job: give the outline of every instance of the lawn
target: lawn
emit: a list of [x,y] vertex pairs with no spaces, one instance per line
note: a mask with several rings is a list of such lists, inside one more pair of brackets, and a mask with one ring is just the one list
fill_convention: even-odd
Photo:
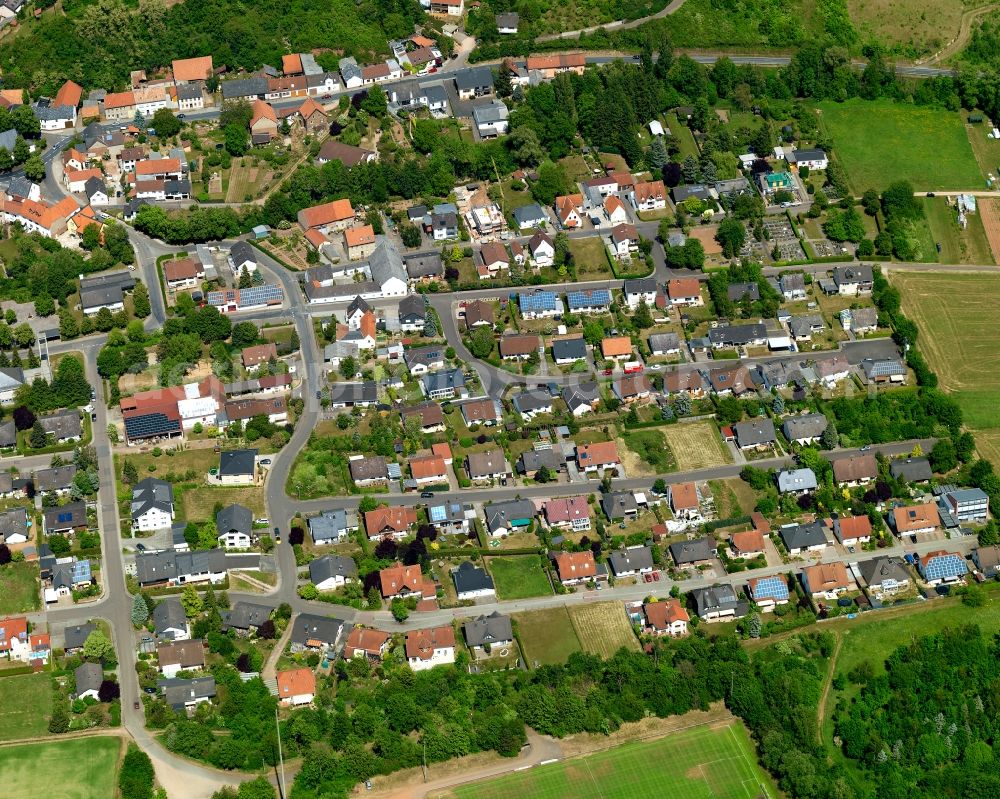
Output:
[[942,249],[937,259],[943,264],[993,264],[993,259],[980,214],[976,213],[967,215],[967,225],[965,230],[958,224],[956,207],[948,205],[946,198],[924,198],[924,212],[933,242],[940,244]]
[[675,114],[671,114],[666,117],[667,127],[669,127],[670,133],[678,140],[679,154],[681,161],[689,155],[697,159],[701,155],[689,126],[679,121]]
[[540,555],[524,555],[509,557],[492,557],[488,559],[489,570],[492,574],[499,599],[508,600],[550,595],[554,592],[540,560]]
[[565,605],[550,609],[513,614],[525,661],[528,667],[536,667],[540,665],[556,665],[564,663],[572,653],[580,651],[582,648]]
[[685,471],[732,463],[732,457],[715,425],[707,421],[701,422],[681,423],[664,427],[663,431],[670,449],[675,456],[678,470]]
[[584,650],[605,659],[612,657],[621,647],[638,652],[639,646],[637,639],[620,602],[604,602],[590,604],[569,608],[569,615]]
[[583,238],[569,239],[569,248],[577,268],[578,277],[582,279],[586,276],[596,276],[608,278],[612,277],[603,238],[599,236],[590,236]]
[[559,162],[564,169],[568,178],[574,182],[585,180],[591,178],[591,170],[582,155],[576,154],[562,158]]
[[220,487],[200,485],[194,488],[184,490],[182,494],[183,519],[200,522],[214,519],[216,505],[220,504],[224,507],[234,503],[246,506],[258,517],[265,515],[265,500],[263,490],[258,487]]
[[4,587],[0,591],[0,615],[24,613],[38,610],[40,605],[39,586],[39,572],[37,564],[23,562],[21,563],[12,563],[0,568],[0,583]]
[[1000,345],[1000,311],[994,299],[1000,288],[1000,275],[984,274],[892,272],[890,279],[902,294],[902,309],[918,326],[920,331],[919,348],[933,370],[937,373],[941,387],[952,393],[962,407],[967,425],[974,428],[998,428],[996,410],[1000,395],[1000,373],[995,367],[994,359]]
[[[858,196],[871,187],[880,191],[893,181],[908,180],[917,191],[975,189],[983,186],[984,178],[974,155],[960,114],[939,109],[898,104],[888,101],[866,101],[854,99],[842,103],[824,102],[818,104],[821,125],[832,141],[834,158],[844,166],[853,192]],[[857,124],[862,118],[866,124]]]
[[[0,678],[0,740],[5,741],[36,737],[47,734],[48,722],[52,707],[52,696],[51,677],[45,673],[11,676]],[[0,774],[3,774],[3,762],[0,758]],[[0,748],[0,754],[9,750]],[[6,784],[7,781],[0,778],[0,783]]]
[[461,799],[658,799],[665,796],[692,799],[748,799],[761,796],[770,798],[779,795],[756,762],[754,747],[744,727],[737,722],[724,725],[701,726],[652,741],[625,744],[584,756],[542,766],[485,782],[460,787],[445,796]]
[[[116,780],[120,747],[119,738],[97,736],[58,742],[36,743],[0,748],[0,781],[4,786],[4,799],[36,799],[40,793],[49,793],[61,799],[112,799],[116,794]],[[43,782],[50,790],[39,790]]]

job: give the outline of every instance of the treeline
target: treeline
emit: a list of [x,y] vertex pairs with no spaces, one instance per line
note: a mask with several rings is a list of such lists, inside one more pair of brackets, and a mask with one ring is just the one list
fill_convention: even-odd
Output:
[[216,67],[225,65],[231,70],[256,70],[266,63],[280,68],[283,53],[330,49],[318,59],[327,68],[335,69],[339,52],[358,56],[361,63],[388,54],[387,40],[411,36],[415,24],[425,17],[416,0],[292,0],[286,3],[249,6],[239,0],[201,0],[168,6],[155,0],[132,3],[122,0],[78,0],[64,4],[62,13],[48,13],[21,34],[5,42],[0,57],[5,86],[28,87],[33,95],[53,95],[63,81],[69,77],[88,89],[120,90],[128,87],[130,70],[143,69],[150,73],[170,66],[172,59],[212,55]]
[[[19,387],[15,393],[14,403],[16,408],[26,408],[34,414],[44,414],[62,408],[73,408],[85,405],[90,401],[91,386],[86,376],[83,363],[75,355],[67,355],[61,358],[50,383],[41,377],[37,377],[31,382]],[[29,422],[24,429],[31,426]]]

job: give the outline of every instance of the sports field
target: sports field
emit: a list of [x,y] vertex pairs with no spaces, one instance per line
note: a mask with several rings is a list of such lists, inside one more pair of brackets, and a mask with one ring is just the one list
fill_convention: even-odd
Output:
[[0,678],[0,741],[15,740],[35,737],[47,734],[48,721],[52,711],[52,695],[51,676],[46,673],[10,676]]
[[916,191],[978,189],[984,185],[984,178],[973,152],[960,114],[940,109],[899,104],[884,100],[870,101],[852,99],[842,103],[824,102],[818,104],[821,125],[832,141],[834,157],[845,167],[853,193],[859,196],[870,187],[880,191],[894,181],[907,179]]
[[777,792],[755,760],[754,748],[744,727],[737,722],[724,725],[706,726],[681,732],[653,741],[627,744],[579,758],[537,767],[505,777],[461,787],[439,797],[453,799],[666,799],[752,799],[778,796]]
[[27,744],[0,748],[0,783],[4,799],[35,799],[42,794],[62,799],[112,799],[116,794],[116,778],[121,740],[115,737],[91,737],[57,742]]
[[612,656],[622,647],[638,652],[639,644],[620,602],[602,602],[570,607],[569,614],[579,640],[585,651],[607,659]]
[[714,423],[706,422],[680,423],[662,428],[670,448],[674,453],[679,471],[686,471],[731,463],[733,459]]
[[892,271],[889,281],[901,291],[903,312],[918,325],[920,333],[918,347],[938,376],[941,387],[954,395],[962,407],[966,425],[975,428],[1000,428],[997,406],[1000,401],[1000,372],[995,365],[995,357],[1000,348],[1000,310],[994,298],[1000,289],[1000,274],[978,273],[921,273]]

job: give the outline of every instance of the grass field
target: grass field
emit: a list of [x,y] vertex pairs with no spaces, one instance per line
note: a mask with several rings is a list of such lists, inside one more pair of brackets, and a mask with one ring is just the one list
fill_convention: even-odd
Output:
[[757,493],[743,480],[736,478],[709,481],[709,489],[714,499],[716,511],[720,519],[732,518],[748,514],[752,512],[758,500]]
[[[47,734],[48,721],[52,706],[52,689],[49,675],[45,673],[0,677],[0,741],[14,740],[35,737]],[[0,775],[3,771],[2,759],[0,759]],[[0,749],[0,753],[8,750]]]
[[[112,799],[116,794],[116,779],[120,747],[120,739],[113,737],[90,737],[49,743],[38,743],[0,748],[0,781],[3,785],[3,799],[36,799],[40,793],[48,793],[61,799]],[[39,789],[44,784],[48,789]]]
[[603,602],[569,608],[569,614],[584,651],[606,658],[612,657],[621,647],[638,652],[639,644],[620,602]]
[[598,236],[588,237],[569,240],[569,248],[577,268],[578,277],[582,280],[584,276],[592,276],[611,277],[611,271],[602,237]]
[[980,3],[964,3],[960,0],[948,0],[933,3],[928,0],[847,0],[847,7],[852,22],[861,35],[862,41],[877,40],[889,45],[900,45],[907,54],[912,50],[915,55],[927,55],[935,52],[958,35],[962,13],[967,8],[972,8]]
[[535,554],[509,557],[492,557],[488,559],[489,570],[493,577],[498,597],[507,600],[549,595],[553,593],[552,587],[540,561],[540,557]]
[[0,616],[27,612],[37,610],[40,604],[39,587],[39,572],[37,564],[24,562],[22,563],[12,563],[0,568],[0,584],[2,588],[0,592]]
[[627,474],[634,477],[649,474],[663,473],[677,469],[677,461],[661,428],[637,430],[625,433],[622,438],[628,449],[620,452]]
[[984,274],[891,272],[890,280],[902,293],[902,310],[917,324],[920,331],[919,348],[938,377],[941,387],[952,393],[962,407],[967,425],[974,428],[998,428],[996,410],[1000,395],[1000,372],[994,367],[994,359],[1000,345],[1000,312],[993,298],[1000,289],[1000,275]]
[[684,471],[731,463],[732,457],[714,424],[707,421],[702,422],[682,423],[662,428],[668,444],[676,459],[678,470]]
[[196,488],[184,490],[182,496],[182,505],[185,519],[195,521],[205,521],[215,517],[213,510],[216,504],[220,503],[225,506],[235,503],[244,505],[252,510],[256,517],[265,515],[265,503],[263,493],[258,487],[220,487],[200,485]]
[[556,608],[512,614],[517,623],[517,629],[526,664],[530,667],[547,664],[563,664],[571,654],[583,649],[565,605]]
[[[865,101],[854,99],[842,103],[828,102],[818,103],[821,125],[832,140],[834,156],[846,169],[852,190],[859,196],[867,189],[873,188],[880,191],[895,180],[909,180],[916,191],[955,189],[976,189],[983,185],[984,179],[969,142],[961,116],[957,113],[938,109],[897,104],[890,101]],[[865,125],[858,125],[859,118],[867,121]]]
[[539,767],[504,777],[458,788],[446,795],[455,799],[660,799],[666,797],[681,799],[753,799],[760,796],[775,797],[778,793],[756,762],[753,745],[743,725],[734,724],[705,726],[673,734],[659,740],[627,744],[581,757]]
[[957,212],[953,206],[949,206],[944,197],[924,198],[924,212],[932,238],[943,247],[937,259],[943,264],[990,264],[994,263],[980,213],[967,215],[967,227],[962,229],[957,220]]

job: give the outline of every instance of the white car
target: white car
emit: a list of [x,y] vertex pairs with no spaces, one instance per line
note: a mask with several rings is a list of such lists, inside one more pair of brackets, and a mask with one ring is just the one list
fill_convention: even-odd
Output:
[[259,518],[255,520],[255,524],[260,525],[269,525],[269,519],[267,518]]

